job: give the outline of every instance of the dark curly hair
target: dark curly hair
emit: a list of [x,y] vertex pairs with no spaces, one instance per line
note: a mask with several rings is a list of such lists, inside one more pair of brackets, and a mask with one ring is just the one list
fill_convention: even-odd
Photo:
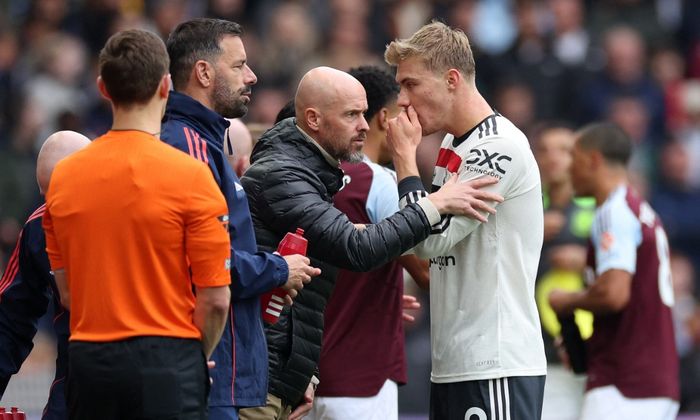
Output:
[[348,73],[360,81],[366,92],[368,104],[368,109],[365,115],[365,119],[369,122],[381,108],[396,100],[399,92],[400,88],[393,75],[381,68],[376,66],[360,66],[349,70]]

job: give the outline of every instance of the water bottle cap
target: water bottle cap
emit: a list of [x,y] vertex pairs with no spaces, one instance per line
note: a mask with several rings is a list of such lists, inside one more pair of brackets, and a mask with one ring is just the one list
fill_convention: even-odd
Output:
[[296,230],[296,234],[301,235],[299,236],[303,236],[304,232],[304,229],[300,228],[297,228]]

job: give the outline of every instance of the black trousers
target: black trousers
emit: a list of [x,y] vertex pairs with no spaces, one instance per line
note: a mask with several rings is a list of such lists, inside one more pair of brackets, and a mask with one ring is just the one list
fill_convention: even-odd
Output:
[[542,410],[545,376],[534,376],[532,377],[513,377],[470,381],[451,383],[431,383],[430,410],[430,420],[540,420]]
[[69,367],[66,385],[66,390],[69,418],[75,420],[143,419],[202,420],[207,418],[207,399],[210,385],[208,372],[200,341],[195,340],[161,337],[140,337],[121,341],[100,343],[74,341],[69,344]]

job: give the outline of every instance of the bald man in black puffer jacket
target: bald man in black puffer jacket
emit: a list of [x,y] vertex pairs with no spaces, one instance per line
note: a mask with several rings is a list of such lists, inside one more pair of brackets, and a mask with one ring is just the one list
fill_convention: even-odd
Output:
[[240,419],[284,419],[296,408],[295,416],[310,410],[313,397],[312,375],[316,374],[323,334],[324,309],[333,290],[338,267],[355,271],[368,271],[397,257],[429,236],[432,225],[439,222],[441,214],[460,214],[480,218],[476,211],[489,209],[485,201],[495,201],[500,198],[477,188],[494,182],[488,179],[469,184],[457,184],[454,179],[439,191],[374,225],[356,226],[341,212],[333,206],[332,198],[343,186],[343,171],[338,167],[339,160],[350,161],[362,159],[361,149],[368,127],[363,115],[367,108],[365,92],[361,84],[347,73],[325,67],[309,70],[300,83],[296,97],[296,117],[283,120],[265,133],[255,147],[251,159],[252,165],[241,180],[246,190],[260,250],[273,251],[286,233],[302,227],[309,242],[308,254],[314,266],[322,268],[322,273],[302,290],[291,307],[285,307],[277,324],[266,326],[270,363],[268,407],[241,410]]

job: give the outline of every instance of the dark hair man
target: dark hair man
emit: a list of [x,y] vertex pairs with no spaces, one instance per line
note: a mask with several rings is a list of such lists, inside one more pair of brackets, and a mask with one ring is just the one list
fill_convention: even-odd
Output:
[[276,287],[284,287],[292,297],[319,271],[308,266],[308,258],[297,255],[282,257],[268,253],[259,253],[249,210],[247,196],[237,176],[229,165],[224,150],[224,132],[229,124],[226,118],[237,118],[246,114],[252,86],[258,80],[247,64],[246,53],[241,38],[242,28],[234,22],[215,19],[194,19],[178,25],[168,37],[167,46],[171,61],[170,68],[175,90],[169,97],[162,126],[162,140],[208,165],[227,202],[232,256],[231,275],[232,303],[223,336],[212,357],[217,366],[212,371],[213,384],[210,399],[210,418],[214,420],[237,418],[236,410],[241,407],[265,405],[267,381],[267,353],[262,323],[259,296]]
[[617,126],[610,123],[595,123],[582,128],[576,135],[571,176],[576,195],[595,197],[596,213],[592,228],[587,265],[588,289],[576,292],[554,291],[548,296],[552,307],[558,314],[569,315],[579,308],[594,312],[593,334],[587,341],[587,384],[580,418],[584,420],[601,419],[675,419],[679,408],[679,370],[671,310],[674,303],[668,240],[660,220],[650,205],[628,186],[627,166],[632,150],[631,139]]
[[433,191],[443,188],[445,181],[457,175],[461,181],[491,176],[500,178],[490,189],[506,198],[487,223],[458,216],[447,215],[434,227],[431,236],[414,249],[417,256],[431,259],[431,337],[432,357],[430,418],[436,420],[493,416],[496,411],[506,411],[506,417],[532,419],[541,417],[546,363],[539,319],[534,297],[536,273],[543,239],[543,214],[539,171],[527,138],[519,129],[490,106],[476,87],[474,59],[467,35],[437,21],[424,26],[407,39],[394,40],[388,46],[384,57],[389,64],[397,66],[396,80],[401,86],[398,103],[404,110],[390,122],[388,138],[393,148],[402,201],[410,203],[426,194],[418,176],[415,155],[422,136],[440,131],[447,133],[440,147],[433,178]]

